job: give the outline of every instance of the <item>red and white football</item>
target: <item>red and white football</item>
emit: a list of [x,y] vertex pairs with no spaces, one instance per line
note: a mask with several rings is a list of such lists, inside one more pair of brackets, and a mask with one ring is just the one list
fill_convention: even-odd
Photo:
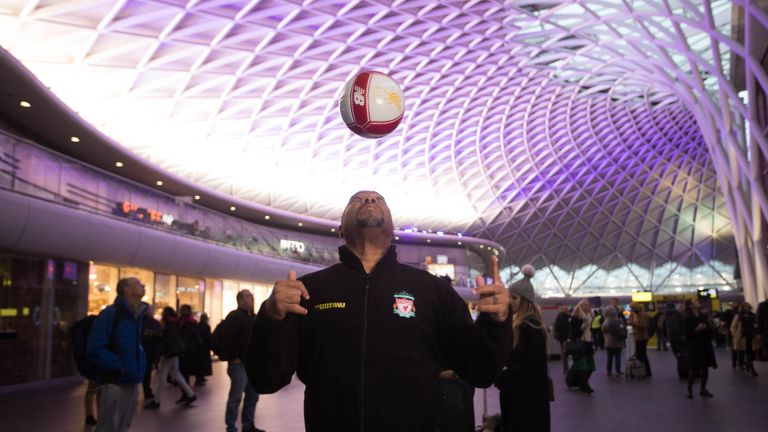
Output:
[[347,82],[342,92],[339,105],[341,117],[349,129],[360,136],[373,139],[383,137],[396,129],[402,119],[404,110],[404,99],[403,94],[399,86],[390,76],[377,72],[365,71],[357,74]]

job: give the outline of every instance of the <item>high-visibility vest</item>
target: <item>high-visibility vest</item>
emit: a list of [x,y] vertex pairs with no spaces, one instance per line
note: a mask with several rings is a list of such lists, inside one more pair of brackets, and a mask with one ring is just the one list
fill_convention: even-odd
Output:
[[594,330],[599,330],[601,327],[601,316],[595,316],[593,320],[592,319],[591,328]]

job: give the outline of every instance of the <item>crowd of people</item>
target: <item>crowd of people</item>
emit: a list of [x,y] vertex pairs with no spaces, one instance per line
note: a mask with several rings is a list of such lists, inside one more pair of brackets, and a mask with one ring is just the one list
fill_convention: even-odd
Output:
[[[205,313],[196,321],[190,305],[163,308],[159,322],[148,304],[141,302],[145,287],[136,277],[119,280],[117,300],[90,321],[87,338],[72,338],[85,346],[78,368],[89,380],[86,402],[87,423],[97,423],[96,431],[127,431],[138,400],[138,383],[143,383],[145,410],[162,410],[164,389],[173,384],[180,390],[176,404],[193,407],[197,397],[193,389],[204,385],[212,370],[211,351],[226,362],[230,386],[224,420],[228,432],[237,432],[237,418],[242,403],[241,431],[262,431],[253,424],[258,395],[277,392],[296,376],[305,384],[304,419],[307,430],[413,430],[470,431],[474,426],[473,389],[497,385],[501,410],[497,431],[549,431],[553,386],[548,367],[547,330],[532,284],[533,266],[523,266],[520,279],[506,288],[501,280],[498,261],[492,257],[491,281],[478,276],[473,292],[477,297],[470,305],[478,314],[473,321],[466,304],[446,280],[399,262],[392,242],[393,220],[383,196],[371,190],[354,194],[343,212],[339,233],[346,243],[339,248],[340,263],[300,278],[293,272],[278,282],[256,314],[253,295],[245,290],[237,293],[238,306],[212,332]],[[553,335],[560,344],[567,385],[588,394],[594,393],[589,381],[596,369],[594,351],[605,348],[607,376],[646,378],[653,376],[646,346],[655,333],[678,357],[678,372],[688,378],[688,398],[693,398],[693,384],[700,380],[699,396],[712,397],[707,387],[709,368],[716,367],[712,339],[719,329],[726,328],[734,350],[733,365],[753,375],[757,328],[764,326],[747,303],[719,317],[719,328],[696,300],[686,300],[684,305],[668,304],[663,312],[650,316],[641,303],[631,303],[628,317],[615,298],[606,309],[596,309],[585,299],[570,309],[562,305],[553,325]],[[628,346],[633,353],[622,372],[622,351]],[[96,393],[99,399],[97,420],[92,406]]]

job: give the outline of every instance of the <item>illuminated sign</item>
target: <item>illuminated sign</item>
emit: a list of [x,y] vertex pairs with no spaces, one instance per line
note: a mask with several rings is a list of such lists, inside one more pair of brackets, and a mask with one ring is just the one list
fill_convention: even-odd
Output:
[[439,254],[436,256],[436,260],[437,264],[448,264],[448,259],[447,255],[443,255]]
[[716,288],[699,288],[698,291],[698,297],[704,299],[717,299],[719,298],[718,291]]
[[651,292],[633,292],[632,295],[632,301],[635,302],[650,302],[652,301],[653,293]]
[[303,253],[306,249],[303,242],[290,240],[280,239],[280,249],[284,251]]
[[175,219],[172,215],[163,213],[159,211],[142,207],[127,201],[117,204],[117,214],[130,219],[148,223],[172,225]]

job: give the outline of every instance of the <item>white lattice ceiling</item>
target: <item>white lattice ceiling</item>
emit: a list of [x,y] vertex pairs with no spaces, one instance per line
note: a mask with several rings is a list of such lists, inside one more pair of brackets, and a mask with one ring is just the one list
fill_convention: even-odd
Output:
[[[538,261],[572,269],[590,262],[609,268],[634,262],[647,267],[673,260],[691,268],[714,259],[733,261],[731,225],[693,105],[697,99],[679,89],[670,78],[698,80],[704,90],[718,86],[698,69],[717,61],[708,45],[713,32],[691,24],[675,32],[672,16],[695,21],[704,10],[714,11],[716,28],[729,26],[730,2],[620,1],[529,2],[405,0],[401,1],[302,1],[0,0],[0,44],[18,58],[63,100],[113,139],[154,163],[198,183],[244,199],[320,218],[337,219],[350,193],[372,187],[387,196],[399,225],[470,232],[505,244],[513,262]],[[361,139],[343,127],[336,104],[343,82],[364,68],[389,73],[404,88],[406,115],[396,133],[376,141]]]

